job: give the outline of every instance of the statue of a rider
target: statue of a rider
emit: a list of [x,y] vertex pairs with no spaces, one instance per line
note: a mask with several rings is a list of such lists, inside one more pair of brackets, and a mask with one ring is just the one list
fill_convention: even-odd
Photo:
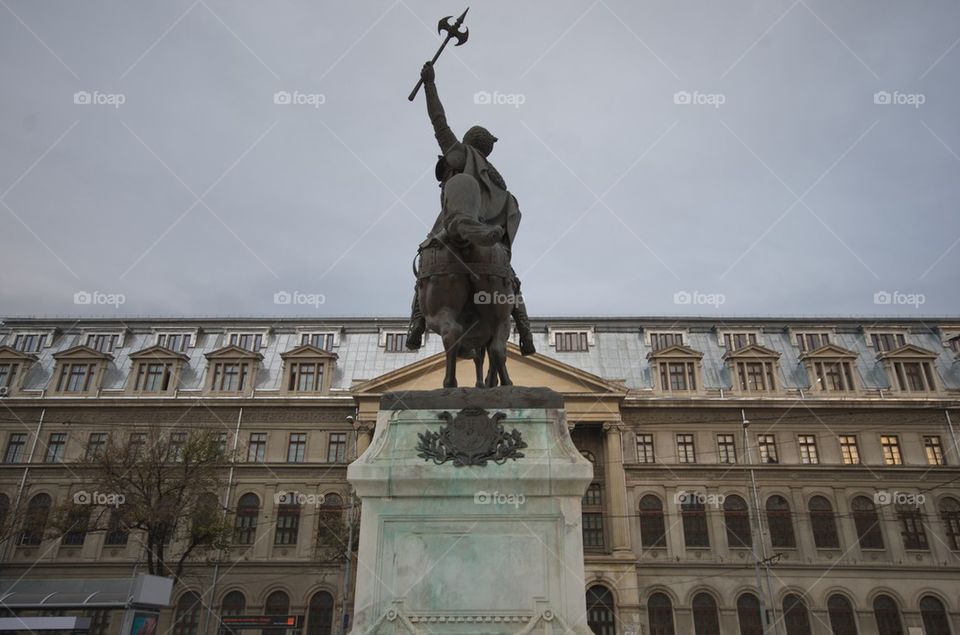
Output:
[[[437,91],[433,64],[429,62],[423,66],[421,73],[426,97],[427,109],[442,155],[438,157],[435,173],[441,189],[452,176],[462,173],[471,174],[480,185],[481,199],[480,219],[485,225],[502,230],[502,241],[507,250],[511,249],[521,217],[516,199],[507,189],[504,179],[488,160],[497,138],[481,126],[471,127],[460,141],[449,127]],[[511,267],[513,289],[517,299],[511,312],[519,335],[521,352],[526,356],[535,352],[527,311],[521,295],[519,280]],[[406,343],[407,349],[416,350],[421,347],[426,322],[415,290],[410,324]],[[445,231],[441,221],[442,211],[431,232],[420,247],[424,248],[435,240],[443,240]]]

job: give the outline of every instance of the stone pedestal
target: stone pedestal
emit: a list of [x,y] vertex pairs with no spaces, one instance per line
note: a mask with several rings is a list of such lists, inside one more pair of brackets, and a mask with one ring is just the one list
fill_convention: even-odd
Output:
[[561,396],[548,389],[504,387],[492,389],[449,389],[388,394],[382,398],[374,438],[364,454],[348,467],[348,479],[363,501],[352,634],[406,633],[509,634],[543,633],[587,635],[580,500],[592,478],[592,466],[571,443]]

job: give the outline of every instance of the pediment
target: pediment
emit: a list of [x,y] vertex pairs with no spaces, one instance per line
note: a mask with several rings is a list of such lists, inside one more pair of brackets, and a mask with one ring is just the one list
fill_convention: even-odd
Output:
[[928,359],[932,359],[937,357],[936,353],[930,350],[912,344],[908,344],[887,352],[878,354],[876,359],[892,359],[896,358],[909,359],[915,359],[919,358]]
[[679,358],[686,359],[692,359],[690,358],[700,359],[703,357],[703,353],[687,346],[675,344],[658,350],[652,351],[647,354],[647,359]]
[[780,357],[780,353],[758,344],[749,344],[737,350],[725,353],[722,359],[764,358],[765,359],[775,359]]
[[36,355],[25,353],[8,346],[0,346],[0,360],[14,360],[24,362],[34,362],[38,359]]
[[263,360],[262,354],[245,349],[236,345],[229,345],[205,354],[206,359],[238,359]]
[[316,359],[318,358],[338,360],[338,354],[317,347],[310,344],[304,344],[288,351],[280,353],[281,359]]
[[[508,366],[511,378],[515,385],[546,387],[567,395],[588,395],[622,397],[626,395],[628,388],[544,355],[521,356],[519,347],[508,342]],[[368,395],[410,390],[428,390],[440,388],[445,374],[445,355],[441,352],[370,380],[355,385],[351,391],[357,395]],[[457,376],[460,386],[472,386],[475,378],[474,361],[466,359],[458,361]]]
[[153,359],[189,361],[189,356],[182,353],[176,352],[159,345],[154,345],[128,355],[132,359],[150,358]]
[[78,345],[52,355],[56,360],[71,359],[83,359],[87,360],[91,359],[111,361],[114,359],[112,355],[102,352],[84,345]]
[[834,344],[827,344],[813,350],[803,353],[799,356],[800,360],[819,358],[827,358],[831,359],[844,358],[855,358],[859,355],[855,352]]

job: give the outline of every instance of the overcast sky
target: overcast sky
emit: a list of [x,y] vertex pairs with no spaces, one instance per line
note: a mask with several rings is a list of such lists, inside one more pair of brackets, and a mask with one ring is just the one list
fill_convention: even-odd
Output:
[[[531,315],[956,315],[960,310],[960,118],[960,5],[954,0],[726,0],[722,2],[624,0],[516,2],[483,0],[468,14],[469,42],[445,52],[437,67],[437,84],[455,133],[481,122],[501,139],[491,157],[524,212],[513,256]],[[433,167],[437,151],[421,94],[414,104],[405,99],[437,44],[436,21],[464,9],[460,3],[416,0],[354,2],[182,0],[160,2],[0,0],[0,315],[406,315],[412,291],[411,258],[439,210]],[[274,301],[282,293],[300,292],[289,305]]]

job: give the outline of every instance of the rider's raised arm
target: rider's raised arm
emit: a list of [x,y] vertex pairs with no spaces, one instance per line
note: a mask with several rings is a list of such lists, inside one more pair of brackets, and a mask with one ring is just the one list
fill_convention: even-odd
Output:
[[446,154],[459,144],[459,140],[449,127],[447,123],[444,110],[439,98],[435,82],[435,75],[432,63],[427,62],[420,73],[423,80],[428,114],[434,129],[435,135],[442,152]]

